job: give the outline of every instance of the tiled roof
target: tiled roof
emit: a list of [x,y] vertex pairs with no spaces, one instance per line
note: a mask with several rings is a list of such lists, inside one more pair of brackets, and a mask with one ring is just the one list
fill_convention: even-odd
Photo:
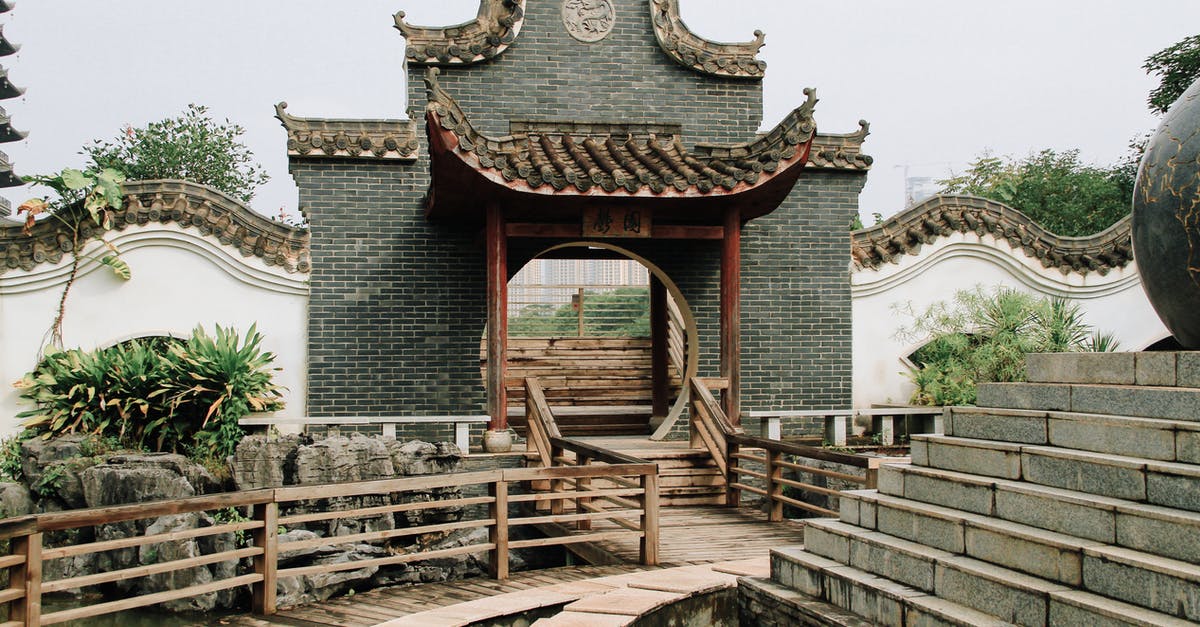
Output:
[[718,76],[745,78],[763,78],[767,63],[756,58],[766,36],[760,31],[754,31],[754,40],[743,43],[719,43],[702,38],[691,31],[680,17],[679,0],[651,0],[652,19],[656,38],[664,51],[673,59],[682,65],[701,73]]
[[402,10],[394,15],[395,27],[402,32],[407,42],[406,57],[410,62],[428,65],[466,65],[493,58],[505,51],[518,35],[523,24],[525,0],[480,0],[480,8],[476,19],[462,24],[443,28],[414,26],[404,21],[405,14]]
[[1062,237],[1049,232],[1016,209],[994,201],[970,196],[935,196],[880,224],[853,233],[852,253],[855,264],[861,268],[877,268],[886,263],[897,263],[902,256],[918,254],[922,246],[954,232],[988,234],[1024,251],[1027,256],[1038,259],[1044,267],[1085,274],[1094,271],[1104,276],[1111,268],[1124,267],[1133,259],[1129,216],[1123,219],[1101,233],[1086,237]]
[[362,158],[414,160],[418,157],[419,149],[415,123],[410,120],[344,120],[313,118],[300,118],[286,113],[287,103],[282,102],[276,105],[276,116],[288,132],[287,151],[289,156],[317,158]]
[[790,169],[801,170],[808,155],[816,132],[812,113],[816,100],[814,90],[806,90],[807,102],[790,113],[776,128],[745,144],[724,146],[701,145],[691,152],[684,147],[675,127],[663,125],[554,123],[527,125],[515,124],[513,135],[493,138],[478,132],[453,98],[438,85],[436,68],[430,68],[426,78],[429,103],[426,111],[432,151],[449,152],[496,183],[520,191],[544,194],[606,194],[612,196],[643,196],[692,197],[709,195],[729,195],[743,192]]
[[[13,165],[5,153],[0,152],[0,188],[24,185],[22,178],[14,173]],[[26,132],[18,131],[12,127],[10,117],[4,109],[0,107],[0,143],[15,142],[23,139],[27,136]],[[17,87],[9,81],[7,69],[0,67],[0,99],[9,99],[18,97],[24,94],[25,90]],[[2,26],[0,26],[0,57],[15,54],[21,47],[10,42],[3,34]],[[12,208],[6,199],[0,202],[0,216],[6,216],[10,214]],[[4,0],[0,0],[0,14],[12,10],[14,3]]]
[[[310,271],[309,236],[308,230],[295,228],[273,221],[251,210],[241,203],[210,187],[184,181],[134,181],[124,183],[125,203],[113,215],[113,229],[122,230],[131,225],[142,225],[152,222],[175,223],[184,228],[193,228],[225,245],[239,250],[242,255],[262,258],[267,265],[281,266],[290,273]],[[24,235],[20,225],[7,226],[0,224],[0,274],[19,268],[27,271],[42,263],[58,263],[72,248],[71,237],[65,226],[55,220],[39,220],[31,235]],[[83,238],[90,239],[102,236],[103,230],[89,220],[81,229]]]
[[10,56],[20,50],[20,45],[10,42],[3,34],[3,29],[0,25],[0,56]]

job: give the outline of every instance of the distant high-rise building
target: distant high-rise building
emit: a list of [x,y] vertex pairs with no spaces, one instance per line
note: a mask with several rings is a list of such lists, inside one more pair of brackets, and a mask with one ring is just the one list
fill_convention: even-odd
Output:
[[929,197],[936,195],[939,191],[939,186],[936,180],[932,177],[907,177],[905,180],[905,208],[911,207]]

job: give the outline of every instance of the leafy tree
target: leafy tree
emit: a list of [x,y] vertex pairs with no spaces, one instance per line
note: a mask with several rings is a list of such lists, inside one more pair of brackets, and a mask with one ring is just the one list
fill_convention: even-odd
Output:
[[1148,57],[1142,67],[1150,74],[1158,77],[1161,83],[1149,93],[1148,104],[1151,110],[1160,114],[1165,113],[1169,108],[1186,90],[1194,82],[1200,78],[1200,35],[1195,35],[1184,39]]
[[975,403],[977,383],[987,381],[1023,381],[1025,377],[1025,356],[1032,352],[1112,351],[1117,348],[1116,342],[1110,334],[1096,333],[1083,319],[1078,305],[1061,298],[1039,298],[1008,288],[1001,288],[991,292],[980,289],[957,292],[952,303],[939,302],[922,312],[905,311],[914,321],[912,326],[901,330],[899,336],[915,340],[928,338],[928,342],[909,357],[915,366],[908,374],[917,387],[911,402],[930,405],[961,405]]
[[[623,287],[608,291],[588,291],[584,293],[584,335],[612,337],[644,337],[649,335],[649,302],[646,287]],[[548,304],[534,304],[523,307],[518,315],[509,320],[509,333],[514,336],[535,337],[551,337],[574,336],[578,335],[578,312],[573,304],[554,305]]]
[[1128,214],[1136,167],[1136,155],[1132,154],[1124,161],[1110,167],[1096,167],[1081,163],[1078,150],[1058,151],[1047,149],[1020,159],[994,157],[985,151],[963,174],[939,181],[942,194],[969,194],[993,199],[1013,206],[1050,231],[1064,236],[1081,236],[1100,232]]
[[253,160],[253,154],[239,139],[244,133],[243,127],[228,122],[218,123],[210,118],[207,107],[191,104],[180,116],[151,123],[143,128],[126,127],[123,132],[111,141],[96,140],[80,152],[89,158],[94,169],[112,168],[121,170],[132,180],[176,178],[211,186],[245,202],[252,200],[255,188],[270,179],[261,166]]

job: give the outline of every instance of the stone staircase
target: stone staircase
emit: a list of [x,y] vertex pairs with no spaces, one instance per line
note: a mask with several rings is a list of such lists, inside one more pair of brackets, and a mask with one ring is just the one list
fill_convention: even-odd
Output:
[[741,607],[761,624],[860,625],[1183,625],[1200,623],[1200,353],[1030,354],[1027,383],[980,385],[978,407],[947,409],[944,434],[912,437],[912,464],[883,466],[877,489],[843,493],[840,519],[814,520],[806,526],[804,547],[773,550],[770,579],[742,579]]

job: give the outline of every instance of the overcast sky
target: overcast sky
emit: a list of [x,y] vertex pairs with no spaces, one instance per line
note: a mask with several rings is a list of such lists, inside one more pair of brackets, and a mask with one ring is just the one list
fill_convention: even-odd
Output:
[[[696,33],[718,41],[748,41],[756,28],[766,32],[765,127],[770,127],[803,100],[802,87],[818,88],[817,126],[824,132],[852,132],[862,117],[873,123],[865,150],[876,159],[861,201],[863,215],[901,211],[904,203],[904,175],[941,177],[962,168],[985,148],[1001,155],[1023,155],[1042,148],[1081,149],[1084,160],[1105,165],[1121,158],[1130,139],[1151,129],[1158,123],[1145,106],[1146,93],[1156,84],[1140,67],[1146,56],[1200,31],[1200,2],[1193,0],[1009,0],[994,2],[915,0],[810,1],[804,0],[682,0],[683,17]],[[14,83],[29,90],[23,98],[1,102],[29,139],[0,147],[11,155],[19,174],[41,173],[84,164],[77,151],[92,139],[113,137],[125,124],[140,125],[180,113],[188,103],[203,104],[246,128],[245,140],[272,177],[251,205],[267,215],[296,205],[296,190],[286,170],[285,133],[273,117],[273,104],[285,99],[295,115],[318,117],[403,117],[406,110],[403,74],[404,40],[392,26],[391,13],[404,9],[411,24],[448,25],[474,18],[479,0],[215,0],[184,2],[168,0],[20,0],[14,11],[0,16],[7,38],[24,46],[18,55],[1,59]],[[16,205],[34,193],[19,188],[3,192]]]

